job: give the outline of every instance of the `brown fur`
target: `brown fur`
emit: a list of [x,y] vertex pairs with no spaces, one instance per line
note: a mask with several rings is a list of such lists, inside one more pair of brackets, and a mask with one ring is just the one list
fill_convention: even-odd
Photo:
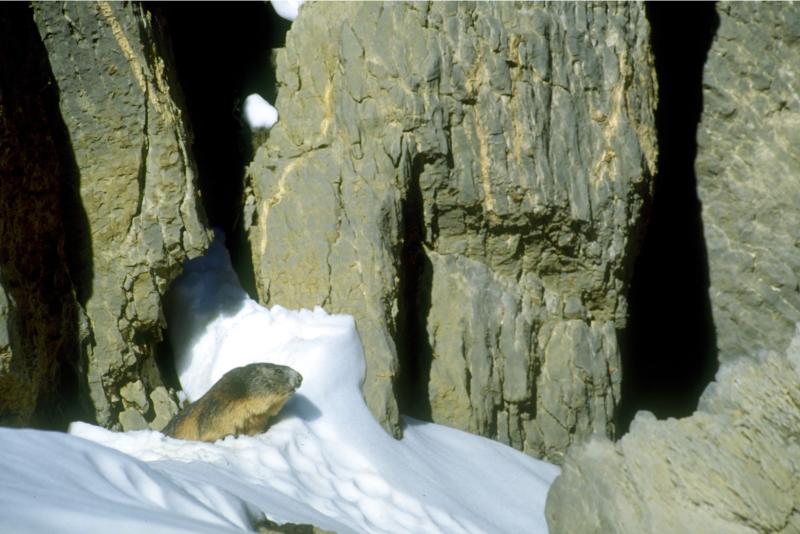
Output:
[[270,418],[278,413],[288,399],[300,385],[302,381],[301,375],[289,367],[266,363],[255,363],[229,370],[206,394],[177,414],[164,430],[163,434],[180,439],[212,442],[229,435],[237,436],[241,434],[253,435],[265,431]]

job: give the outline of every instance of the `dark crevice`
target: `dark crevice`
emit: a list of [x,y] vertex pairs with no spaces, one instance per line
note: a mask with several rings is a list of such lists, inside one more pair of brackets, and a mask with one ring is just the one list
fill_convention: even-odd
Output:
[[402,245],[400,257],[399,281],[398,317],[395,337],[400,368],[395,386],[395,393],[401,413],[425,421],[432,421],[432,412],[428,388],[432,359],[432,350],[427,331],[427,319],[431,304],[432,266],[424,248],[426,234],[423,201],[419,178],[425,164],[418,159],[412,166],[408,187],[402,210]]
[[244,288],[252,298],[257,297],[251,254],[242,223],[243,197],[245,169],[252,159],[251,133],[241,114],[242,103],[247,95],[257,92],[271,103],[275,103],[276,83],[270,59],[273,49],[283,46],[290,23],[279,17],[267,2],[235,3],[200,3],[167,2],[147,4],[149,9],[169,35],[177,74],[182,90],[192,134],[192,154],[198,167],[198,184],[209,224],[224,231],[234,267]]
[[651,39],[659,85],[656,124],[658,135],[659,159],[653,202],[645,216],[649,222],[639,256],[636,261],[629,293],[629,323],[620,336],[623,375],[621,403],[618,410],[617,427],[619,435],[625,434],[637,410],[649,410],[659,418],[688,416],[695,410],[700,395],[715,374],[717,367],[716,337],[711,312],[707,253],[703,233],[700,202],[697,195],[694,163],[697,150],[696,134],[702,111],[702,73],[707,54],[719,23],[713,3],[675,4],[652,2],[645,6],[651,26]]
[[[62,355],[63,361],[58,379],[58,389],[62,407],[56,415],[56,428],[65,429],[68,424],[74,421],[96,422],[86,373],[88,345],[94,342],[91,326],[85,311],[87,303],[92,296],[94,279],[93,247],[89,220],[80,195],[80,171],[75,158],[70,135],[61,115],[58,92],[54,90],[54,95],[49,103],[49,113],[52,118],[52,133],[60,178],[59,204],[64,232],[64,254],[77,305],[74,322],[69,326],[75,333],[76,350],[68,355]],[[47,412],[46,407],[39,412]]]
[[[6,372],[0,379],[0,424],[25,425],[48,429],[64,429],[73,420],[91,420],[87,385],[81,367],[81,306],[90,298],[93,278],[92,249],[88,220],[80,198],[80,176],[72,149],[72,143],[60,111],[58,90],[46,50],[34,21],[31,7],[23,3],[10,3],[0,7],[0,203],[4,208],[0,220],[0,281],[9,299],[9,340],[12,351]],[[13,404],[28,396],[36,397],[33,414],[26,414]],[[9,404],[8,394],[20,387],[27,389]]]

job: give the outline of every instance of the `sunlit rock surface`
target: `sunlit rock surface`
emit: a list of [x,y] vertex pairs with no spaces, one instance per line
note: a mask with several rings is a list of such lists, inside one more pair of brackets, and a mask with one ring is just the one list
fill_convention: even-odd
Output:
[[65,169],[65,205],[72,211],[66,219],[71,279],[80,307],[74,328],[79,331],[81,347],[81,382],[88,390],[95,418],[101,425],[129,429],[162,425],[175,412],[153,358],[164,327],[161,298],[170,282],[179,274],[182,261],[202,252],[209,239],[202,225],[193,161],[188,153],[188,134],[178,103],[180,93],[174,82],[168,47],[149,13],[140,4],[98,3],[33,4],[34,19],[48,56],[59,97],[59,108],[66,136],[58,150],[70,153],[74,167]]
[[650,191],[656,156],[653,116],[655,83],[643,6],[635,4],[429,3],[305,4],[278,56],[280,120],[250,166],[246,216],[260,300],[298,307],[322,306],[355,315],[367,358],[366,399],[384,427],[398,434],[399,410],[503,441],[529,453],[557,460],[575,438],[613,433],[612,418],[619,394],[619,358],[615,330],[624,326],[626,314],[625,288],[641,225],[640,210]]
[[800,225],[800,155],[800,96],[797,89],[800,76],[800,5],[793,3],[770,3],[756,4],[722,3],[718,5],[720,24],[704,70],[704,111],[698,130],[698,149],[696,170],[710,274],[710,295],[720,360],[724,361],[741,356],[751,356],[763,348],[782,351],[792,337],[795,323],[800,320],[800,255],[798,251],[798,229]]
[[762,532],[792,533],[800,531],[800,446],[796,437],[800,422],[800,339],[798,335],[785,354],[763,353],[754,358],[742,358],[724,364],[703,395],[696,413],[685,419],[658,421],[648,412],[640,412],[626,435],[616,444],[601,438],[594,438],[585,444],[574,446],[565,459],[562,475],[555,481],[548,496],[546,513],[551,533],[622,533],[705,532],[743,533]]

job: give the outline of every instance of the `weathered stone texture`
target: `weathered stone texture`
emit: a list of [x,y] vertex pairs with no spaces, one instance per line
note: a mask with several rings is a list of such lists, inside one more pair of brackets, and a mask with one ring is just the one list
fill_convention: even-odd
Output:
[[720,24],[704,70],[704,109],[699,131],[696,169],[711,279],[711,298],[721,364],[716,381],[708,386],[694,415],[680,420],[657,421],[650,413],[638,413],[629,433],[616,444],[600,438],[572,448],[548,496],[546,513],[551,532],[622,533],[723,532],[727,533],[800,532],[800,385],[800,330],[789,344],[800,316],[797,241],[800,163],[800,99],[797,94],[797,78],[800,65],[800,11],[795,4],[747,4],[718,4]]
[[78,361],[78,320],[76,300],[68,270],[62,214],[62,198],[65,194],[64,178],[69,172],[58,149],[61,126],[57,106],[57,97],[47,63],[47,56],[34,24],[29,6],[21,2],[0,6],[0,424],[17,426],[34,423],[43,426],[55,425],[70,399],[60,398],[62,379]]
[[35,21],[47,51],[60,95],[60,111],[70,139],[78,178],[78,197],[85,215],[84,228],[69,228],[69,232],[86,234],[78,250],[70,251],[85,262],[71,273],[87,320],[83,334],[89,392],[99,424],[127,429],[145,427],[149,420],[163,421],[173,414],[155,414],[159,407],[170,406],[151,397],[163,398],[164,387],[154,361],[154,349],[164,327],[160,299],[170,281],[178,275],[182,261],[203,251],[209,240],[198,216],[199,204],[192,161],[187,153],[188,139],[169,75],[169,54],[150,15],[139,4],[101,3],[34,3]]
[[800,442],[796,433],[800,425],[800,338],[799,334],[785,355],[764,352],[757,358],[743,358],[723,364],[714,383],[709,385],[695,414],[685,419],[658,421],[648,412],[638,413],[630,431],[616,444],[600,437],[573,447],[566,458],[561,475],[554,483],[548,495],[546,514],[551,533],[671,533],[694,532],[755,533],[800,533]]
[[718,5],[720,24],[704,70],[704,111],[698,131],[698,151],[696,169],[710,272],[710,295],[721,361],[744,355],[752,355],[762,348],[781,350],[786,346],[800,317],[800,232],[800,97],[797,92],[800,75],[800,5],[793,3],[726,3]]
[[557,461],[572,440],[595,433],[610,434],[620,379],[615,330],[624,326],[626,310],[624,293],[643,200],[649,194],[656,155],[653,121],[655,83],[643,6],[635,4],[387,3],[314,3],[305,5],[278,57],[280,119],[249,169],[250,191],[245,210],[261,300],[288,306],[321,306],[355,315],[368,360],[365,395],[372,410],[388,429],[397,430],[398,410],[392,383],[412,366],[421,372],[410,380],[435,421],[496,438],[528,452]]

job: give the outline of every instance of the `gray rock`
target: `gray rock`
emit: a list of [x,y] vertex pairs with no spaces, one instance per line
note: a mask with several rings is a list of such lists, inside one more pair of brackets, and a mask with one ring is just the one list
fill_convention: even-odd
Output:
[[800,255],[798,251],[798,229],[800,225],[800,156],[800,99],[797,92],[800,69],[800,5],[788,3],[768,3],[752,4],[725,3],[718,5],[720,24],[704,70],[704,109],[698,133],[698,151],[696,169],[710,273],[710,296],[721,361],[755,353],[762,348],[781,350],[788,342],[800,317]]
[[178,405],[173,397],[165,387],[161,386],[155,388],[150,395],[150,397],[155,415],[153,419],[149,424],[150,429],[161,431],[166,426],[179,411]]
[[132,407],[127,407],[118,416],[119,423],[123,431],[132,431],[148,429],[148,424],[146,420],[143,416],[140,411]]
[[615,444],[601,437],[572,448],[548,496],[546,512],[551,532],[622,533],[703,532],[800,532],[800,445],[796,437],[800,422],[800,334],[789,344],[800,316],[798,285],[797,229],[799,224],[800,187],[791,177],[799,175],[800,109],[796,80],[800,63],[800,10],[793,4],[730,4],[717,4],[721,21],[704,70],[704,110],[698,134],[697,177],[710,270],[711,298],[721,366],[716,379],[707,389],[694,416],[679,420],[656,421],[650,413],[638,413],[629,433]]
[[[202,224],[193,163],[188,153],[188,134],[175,98],[179,98],[171,73],[169,49],[149,13],[138,4],[96,3],[34,3],[34,15],[60,95],[60,111],[71,145],[63,148],[73,153],[77,181],[75,195],[83,212],[83,220],[69,222],[68,232],[84,236],[83,242],[71,242],[69,252],[79,263],[70,270],[79,303],[85,315],[82,343],[88,389],[98,423],[118,428],[120,413],[127,408],[148,417],[146,394],[163,385],[157,372],[153,374],[155,345],[160,341],[164,323],[160,300],[169,283],[179,274],[183,260],[201,254],[210,239]],[[119,388],[141,380],[144,403],[123,401]]]
[[322,307],[355,315],[368,361],[364,393],[370,408],[389,431],[398,434],[398,403],[421,406],[435,421],[499,439],[527,452],[557,461],[570,441],[596,433],[613,434],[612,415],[619,396],[619,360],[615,331],[625,325],[625,289],[640,227],[640,207],[650,191],[656,155],[653,115],[655,80],[643,7],[635,4],[387,3],[307,4],[287,35],[286,47],[277,54],[280,120],[250,166],[245,208],[260,300],[292,307]]
[[800,424],[800,332],[786,354],[762,353],[756,358],[743,358],[723,364],[714,383],[709,385],[695,414],[680,420],[658,421],[648,412],[638,413],[629,432],[616,444],[600,437],[572,447],[565,460],[562,472],[547,495],[546,514],[551,533],[653,533],[704,532],[749,533],[761,532],[800,533],[800,444],[796,436]]

